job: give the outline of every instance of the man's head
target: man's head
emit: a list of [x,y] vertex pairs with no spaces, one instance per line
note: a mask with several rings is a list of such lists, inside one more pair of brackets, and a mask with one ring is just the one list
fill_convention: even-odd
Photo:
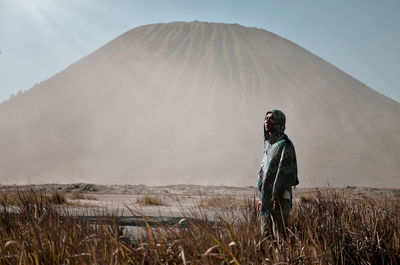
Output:
[[265,130],[268,132],[272,132],[275,124],[275,118],[273,113],[272,112],[268,112],[265,117],[264,126]]
[[269,134],[278,133],[283,133],[285,129],[285,123],[286,119],[284,113],[278,110],[271,110],[266,113],[264,124],[264,135],[265,139],[267,139]]

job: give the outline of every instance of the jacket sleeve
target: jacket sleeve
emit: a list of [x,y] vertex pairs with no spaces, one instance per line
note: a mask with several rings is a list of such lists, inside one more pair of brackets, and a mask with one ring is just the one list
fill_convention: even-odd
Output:
[[258,175],[257,182],[257,187],[260,192],[262,192],[263,177],[264,173],[263,168],[264,170],[265,160],[265,156],[264,154],[263,158],[260,168]]
[[281,156],[273,185],[272,196],[271,201],[278,200],[280,196],[284,191],[289,189],[291,186],[295,186],[299,183],[297,175],[297,163],[295,151],[293,144],[290,142],[285,142],[284,146],[282,150]]

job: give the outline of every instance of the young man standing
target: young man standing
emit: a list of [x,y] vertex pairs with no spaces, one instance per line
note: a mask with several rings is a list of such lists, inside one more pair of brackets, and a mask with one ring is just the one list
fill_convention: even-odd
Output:
[[276,235],[277,230],[282,234],[287,223],[290,210],[292,206],[292,186],[298,185],[297,166],[295,151],[293,144],[284,132],[286,119],[284,113],[278,110],[273,110],[266,113],[264,124],[264,141],[266,141],[264,156],[258,176],[257,186],[261,196],[260,200],[257,205],[260,214],[261,232],[264,236],[272,233]]

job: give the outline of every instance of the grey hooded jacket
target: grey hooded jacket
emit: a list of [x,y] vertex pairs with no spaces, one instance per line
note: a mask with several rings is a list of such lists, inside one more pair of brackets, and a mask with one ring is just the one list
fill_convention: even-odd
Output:
[[296,186],[299,183],[297,175],[297,164],[295,150],[293,144],[284,132],[285,128],[285,114],[278,110],[267,111],[266,115],[269,113],[273,113],[275,120],[275,125],[272,134],[270,135],[264,130],[264,135],[266,142],[262,164],[258,175],[257,186],[261,194],[262,205],[261,213],[265,212],[272,205],[271,202],[280,200],[287,194],[289,194],[289,199],[292,199],[292,186]]

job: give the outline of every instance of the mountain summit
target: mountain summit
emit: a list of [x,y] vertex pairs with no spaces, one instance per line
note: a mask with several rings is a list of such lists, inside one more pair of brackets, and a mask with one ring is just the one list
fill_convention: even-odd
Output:
[[400,186],[400,104],[374,91],[330,64],[297,45],[265,30],[228,24],[193,22],[176,22],[138,27],[118,37],[46,81],[0,105],[0,184],[21,183],[61,183],[82,182],[143,184],[154,185],[183,183],[227,185],[255,185],[263,150],[263,124],[265,112],[270,109],[281,109],[287,116],[286,131],[296,148],[301,186],[351,185],[368,186]]

